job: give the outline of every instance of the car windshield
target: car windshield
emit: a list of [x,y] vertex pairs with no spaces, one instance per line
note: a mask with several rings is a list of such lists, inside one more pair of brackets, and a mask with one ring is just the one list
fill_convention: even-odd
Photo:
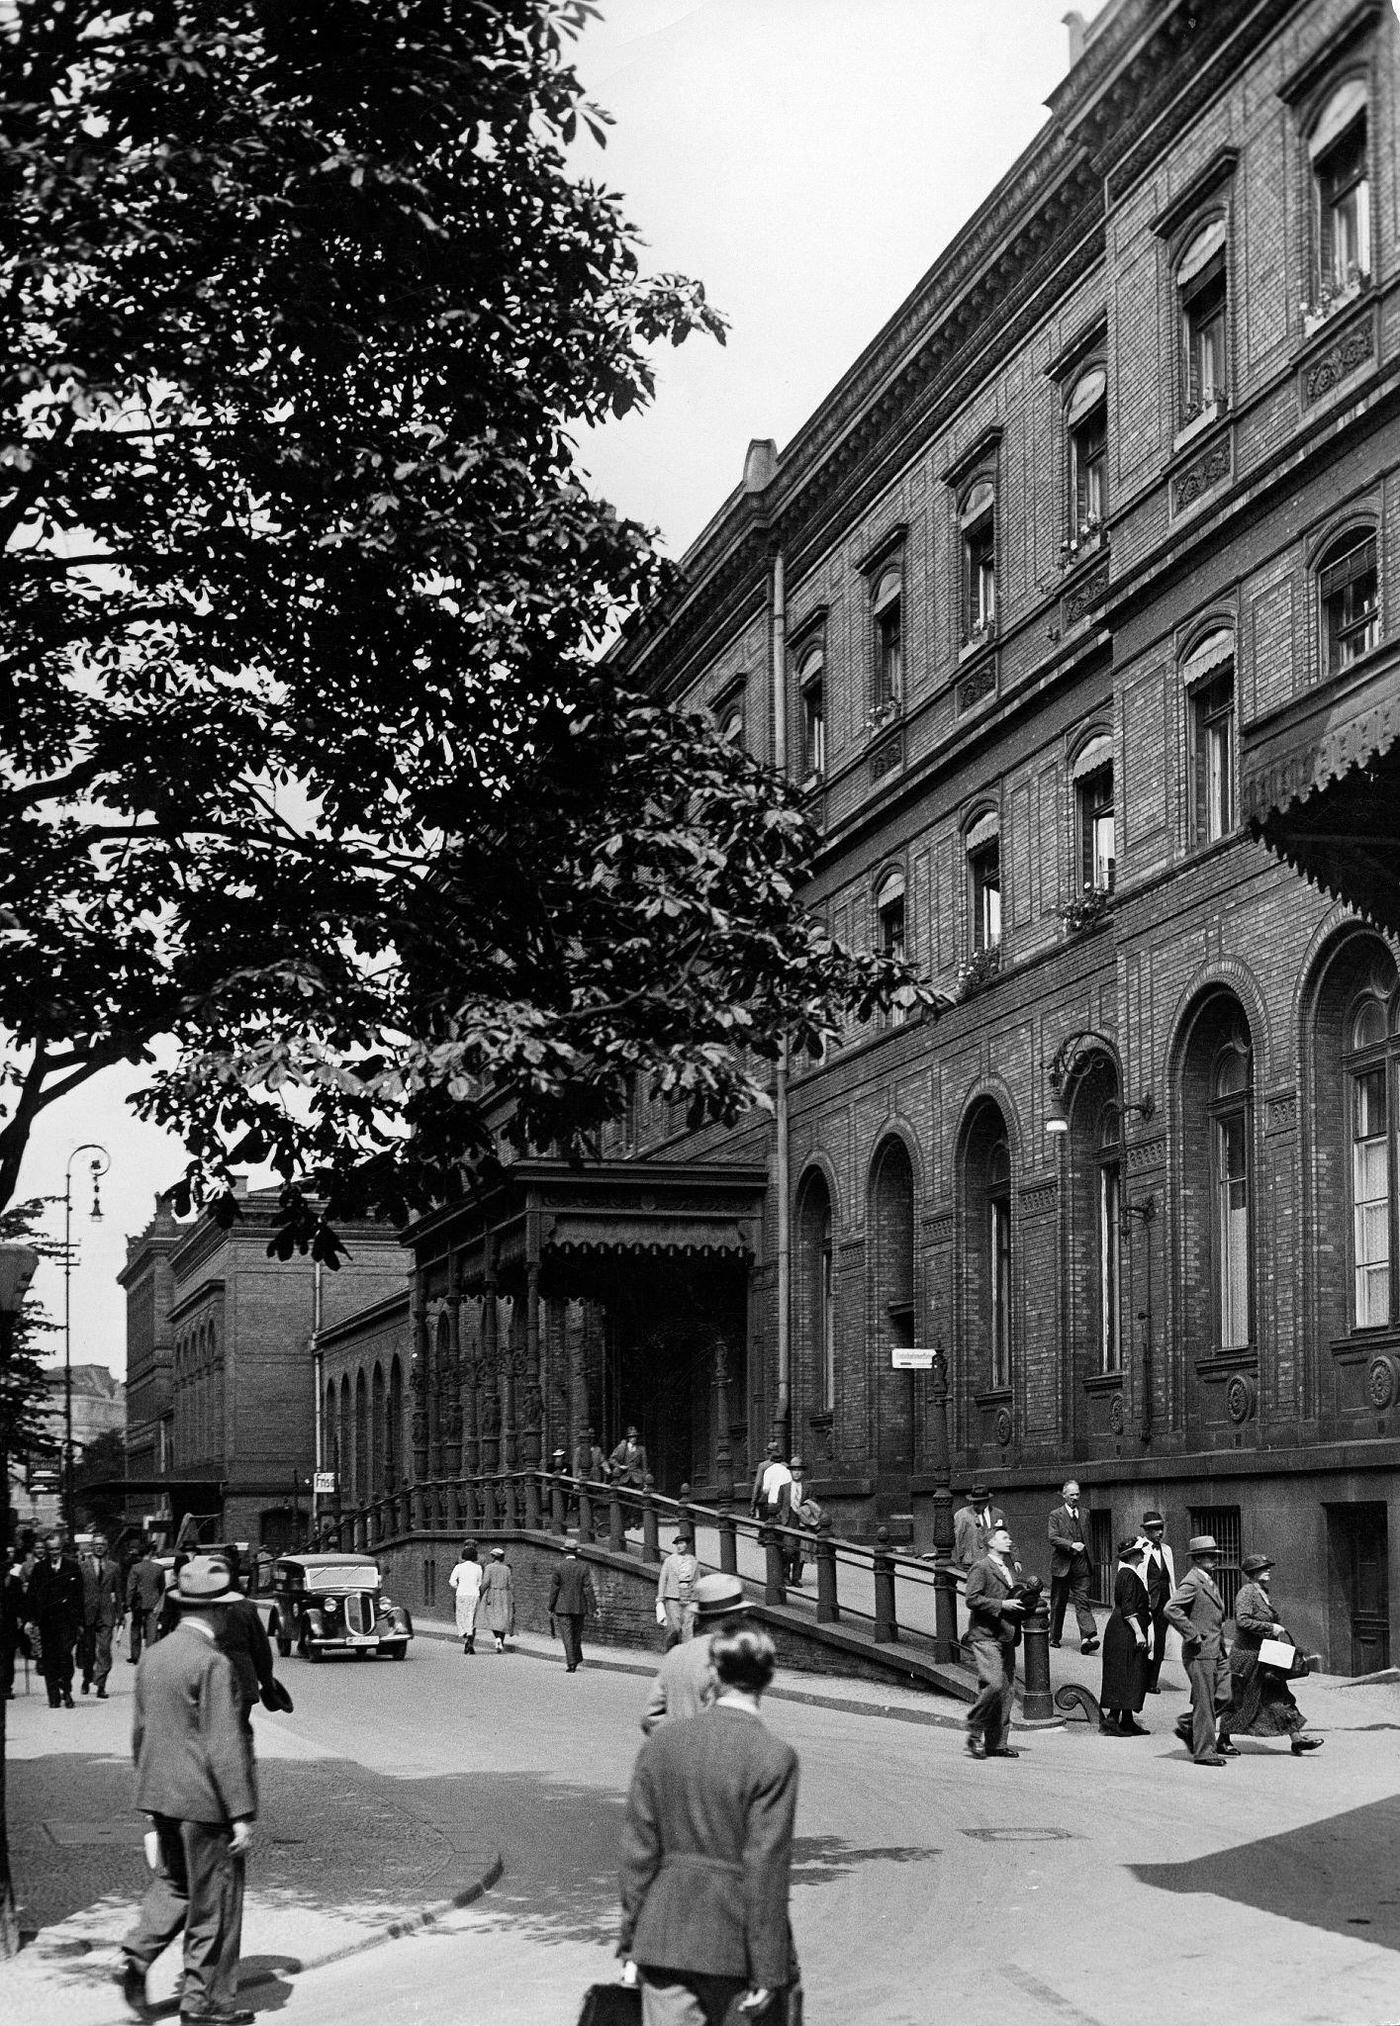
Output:
[[305,1573],[306,1588],[310,1591],[377,1590],[381,1581],[376,1568],[348,1564],[308,1568]]

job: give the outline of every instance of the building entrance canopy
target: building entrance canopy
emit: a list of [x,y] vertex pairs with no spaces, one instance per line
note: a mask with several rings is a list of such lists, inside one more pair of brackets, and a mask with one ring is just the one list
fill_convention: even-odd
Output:
[[1241,813],[1251,832],[1318,887],[1340,899],[1388,932],[1400,935],[1400,651],[1393,647],[1244,729],[1241,736]]

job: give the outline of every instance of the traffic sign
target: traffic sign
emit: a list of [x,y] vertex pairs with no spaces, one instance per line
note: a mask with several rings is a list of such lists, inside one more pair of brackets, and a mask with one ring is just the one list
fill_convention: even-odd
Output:
[[932,1348],[895,1346],[891,1348],[891,1367],[896,1370],[932,1370],[936,1351]]

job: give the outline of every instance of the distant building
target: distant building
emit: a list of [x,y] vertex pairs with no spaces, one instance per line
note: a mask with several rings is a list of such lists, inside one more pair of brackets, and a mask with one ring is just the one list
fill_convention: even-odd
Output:
[[277,1190],[243,1193],[240,1218],[226,1231],[207,1213],[181,1225],[160,1204],[148,1228],[128,1243],[128,1264],[118,1278],[127,1292],[129,1381],[134,1403],[128,1473],[132,1488],[129,1510],[160,1511],[163,1493],[173,1520],[190,1511],[216,1517],[228,1535],[280,1547],[304,1526],[316,1449],[313,1343],[319,1277],[322,1329],[402,1290],[405,1259],[394,1235],[381,1225],[351,1222],[339,1227],[350,1254],[338,1271],[319,1273],[309,1259],[278,1260],[267,1253],[279,1209]]
[[[127,1390],[124,1382],[104,1366],[87,1363],[71,1366],[74,1464],[80,1464],[86,1447],[103,1434],[114,1433],[126,1436]],[[11,1465],[11,1497],[21,1527],[40,1532],[60,1522],[62,1510],[60,1465],[57,1458],[27,1469],[23,1463]],[[65,1373],[61,1364],[45,1372],[51,1403],[48,1417],[56,1440],[62,1443],[65,1427]]]

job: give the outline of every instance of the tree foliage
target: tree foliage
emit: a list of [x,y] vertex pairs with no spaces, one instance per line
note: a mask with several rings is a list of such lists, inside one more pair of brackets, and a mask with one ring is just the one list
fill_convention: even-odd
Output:
[[[0,244],[9,340],[0,367],[0,654],[6,671],[0,730],[0,1027],[8,1036],[0,1202],[13,1194],[34,1116],[112,1062],[146,1060],[154,1037],[176,1036],[181,1065],[147,1100],[190,1144],[194,1192],[217,1185],[231,1155],[270,1154],[290,1183],[314,1175],[328,1213],[420,1206],[496,1156],[502,1105],[518,1144],[581,1151],[635,1077],[682,1096],[695,1116],[733,1117],[762,1090],[752,1071],[788,1028],[807,1046],[909,982],[894,966],[839,949],[795,900],[811,841],[788,791],[703,724],[621,691],[597,651],[620,615],[665,588],[649,538],[591,495],[575,466],[573,432],[650,398],[653,343],[723,329],[696,283],[643,273],[618,198],[565,165],[579,120],[604,131],[569,62],[569,40],[592,8],[577,0],[14,0],[0,45]],[[309,1235],[294,1195],[290,1239]]]
[[[46,1462],[61,1455],[61,1427],[55,1419],[49,1377],[40,1361],[42,1339],[58,1328],[32,1293],[25,1296],[16,1318],[11,1355],[0,1367],[0,1453],[14,1462]],[[45,1235],[42,1226],[49,1200],[40,1198],[15,1203],[0,1211],[0,1243],[23,1243],[50,1259],[63,1259],[63,1245]]]

